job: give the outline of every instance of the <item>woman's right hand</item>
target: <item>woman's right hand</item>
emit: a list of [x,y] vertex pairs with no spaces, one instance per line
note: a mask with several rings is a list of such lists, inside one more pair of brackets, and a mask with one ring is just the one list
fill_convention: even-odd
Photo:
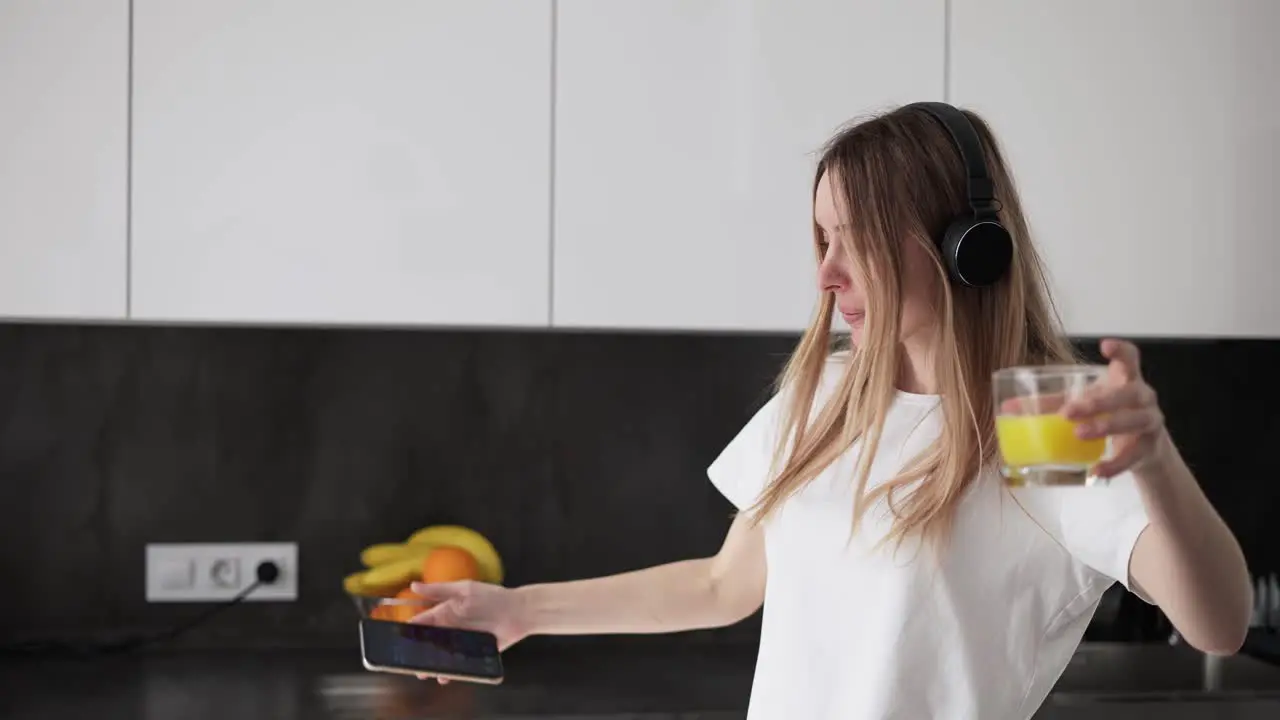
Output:
[[501,651],[530,635],[649,634],[721,627],[737,622],[759,610],[764,600],[767,569],[763,527],[755,525],[745,512],[735,518],[718,553],[713,557],[684,560],[603,577],[527,585],[514,589],[471,581],[431,584],[414,583],[412,591],[427,601],[439,604],[411,619],[413,623],[484,631],[495,635]]
[[[493,584],[473,581],[459,581],[443,583],[413,583],[412,592],[435,605],[409,620],[414,624],[459,628],[487,632],[495,635],[500,652],[504,651],[529,635],[518,594],[513,589]],[[421,675],[422,680],[430,676]],[[439,679],[442,684],[448,681]]]

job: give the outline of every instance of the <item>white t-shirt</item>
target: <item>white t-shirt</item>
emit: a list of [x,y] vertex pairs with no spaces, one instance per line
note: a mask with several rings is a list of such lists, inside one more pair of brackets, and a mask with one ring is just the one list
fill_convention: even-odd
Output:
[[[948,544],[938,563],[906,543],[895,555],[891,542],[873,553],[871,549],[888,527],[889,515],[885,506],[871,507],[858,534],[850,539],[854,476],[858,444],[782,506],[764,524],[768,574],[761,637],[748,716],[750,720],[1022,719],[1030,717],[1045,699],[1075,651],[1104,591],[1116,581],[1128,584],[1128,562],[1132,548],[1148,520],[1131,476],[1116,477],[1107,487],[1006,489],[994,469],[975,483],[959,505]],[[736,436],[707,471],[713,483],[737,508],[751,506],[767,482],[783,405],[776,395]],[[868,486],[884,482],[936,437],[941,425],[940,398],[900,392],[887,418]],[[831,393],[847,360],[837,356],[828,361],[820,392]]]

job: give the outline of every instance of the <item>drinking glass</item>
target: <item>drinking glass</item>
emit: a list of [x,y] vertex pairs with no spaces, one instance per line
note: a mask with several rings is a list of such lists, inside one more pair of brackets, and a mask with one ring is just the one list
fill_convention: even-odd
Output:
[[1090,470],[1109,451],[1107,438],[1083,439],[1076,436],[1077,422],[1069,420],[1059,412],[1065,403],[1082,395],[1105,376],[1106,367],[1093,365],[1015,366],[993,373],[993,388],[996,407],[996,434],[1002,461],[1002,473],[1008,486],[1034,485],[1073,486],[1093,485],[1096,479]]

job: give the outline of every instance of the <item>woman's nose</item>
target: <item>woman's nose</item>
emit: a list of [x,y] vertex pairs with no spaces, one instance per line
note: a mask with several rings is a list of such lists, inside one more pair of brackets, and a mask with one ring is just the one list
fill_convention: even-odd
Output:
[[841,253],[837,247],[833,245],[828,247],[824,256],[819,266],[817,278],[819,289],[826,292],[840,292],[846,290],[849,285],[849,277],[840,260]]

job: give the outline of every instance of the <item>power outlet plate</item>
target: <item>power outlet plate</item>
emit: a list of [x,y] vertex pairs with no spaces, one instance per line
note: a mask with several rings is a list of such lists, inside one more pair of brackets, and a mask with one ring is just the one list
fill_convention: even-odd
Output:
[[218,602],[232,599],[255,581],[257,564],[265,560],[273,561],[281,571],[275,583],[256,588],[245,597],[245,601],[296,601],[298,592],[298,549],[296,543],[244,543],[184,544],[147,544],[145,557],[147,602]]

